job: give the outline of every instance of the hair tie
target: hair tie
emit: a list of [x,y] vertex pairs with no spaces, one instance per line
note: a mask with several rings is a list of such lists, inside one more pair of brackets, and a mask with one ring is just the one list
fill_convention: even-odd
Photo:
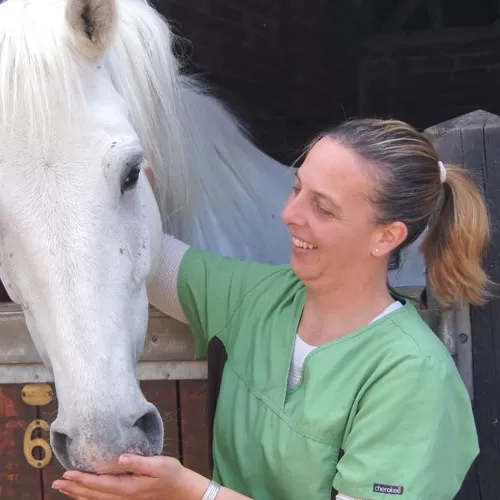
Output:
[[447,175],[446,169],[443,162],[442,161],[438,161],[438,164],[440,172],[440,181],[441,183],[445,183]]

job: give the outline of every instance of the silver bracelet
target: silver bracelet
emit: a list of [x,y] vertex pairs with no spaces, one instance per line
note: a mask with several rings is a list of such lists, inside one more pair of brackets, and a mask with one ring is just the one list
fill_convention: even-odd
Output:
[[205,493],[202,498],[202,500],[215,500],[220,490],[221,486],[216,482],[212,480],[213,481],[210,481],[209,485]]

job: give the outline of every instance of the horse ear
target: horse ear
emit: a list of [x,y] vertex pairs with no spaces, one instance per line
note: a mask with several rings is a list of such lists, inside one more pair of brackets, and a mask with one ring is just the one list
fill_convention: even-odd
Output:
[[90,57],[97,57],[104,53],[110,45],[114,37],[117,20],[117,15],[116,0],[67,0],[65,15],[69,30],[71,40],[75,48],[81,53]]

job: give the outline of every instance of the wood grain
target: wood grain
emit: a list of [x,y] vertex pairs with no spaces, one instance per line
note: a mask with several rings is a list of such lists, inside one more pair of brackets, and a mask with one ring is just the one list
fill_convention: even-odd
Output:
[[23,446],[24,433],[29,423],[37,419],[37,408],[26,405],[22,400],[21,395],[22,386],[15,384],[0,386],[0,500],[43,500],[41,492],[41,475],[40,470],[29,465],[24,455]]
[[207,477],[211,477],[212,473],[210,463],[209,435],[207,421],[207,380],[178,380],[179,390],[180,420],[180,427],[182,439],[182,461],[185,466]]

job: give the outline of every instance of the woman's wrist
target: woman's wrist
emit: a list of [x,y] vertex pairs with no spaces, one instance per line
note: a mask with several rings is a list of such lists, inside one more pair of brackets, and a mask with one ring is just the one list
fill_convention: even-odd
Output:
[[[176,489],[180,498],[184,500],[202,500],[202,499],[210,484],[211,480],[183,466],[178,478],[178,486]],[[221,487],[219,494],[217,496],[217,500],[251,500],[251,498],[224,487]]]
[[199,474],[194,471],[183,466],[177,480],[177,490],[180,498],[187,500],[202,500],[203,496],[210,484],[210,479],[207,478]]

